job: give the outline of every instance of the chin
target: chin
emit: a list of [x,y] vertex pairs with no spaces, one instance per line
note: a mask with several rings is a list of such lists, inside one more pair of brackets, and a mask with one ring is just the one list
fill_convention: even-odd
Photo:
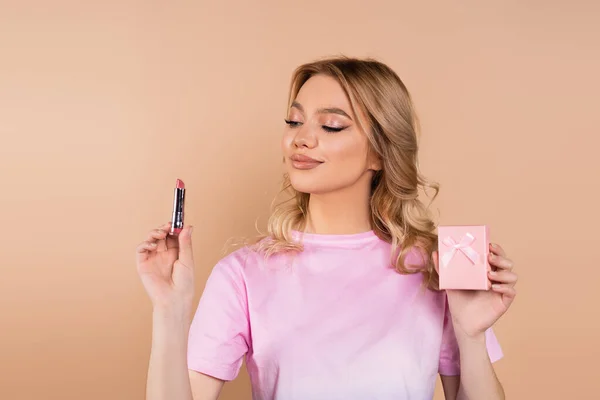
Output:
[[340,189],[340,184],[332,184],[332,182],[324,182],[323,179],[319,179],[319,177],[308,176],[304,176],[300,177],[292,173],[290,176],[290,182],[292,187],[297,191],[302,193],[315,194],[323,194],[334,191]]
[[326,192],[328,188],[324,188],[323,185],[319,184],[319,179],[315,179],[315,177],[298,177],[293,172],[289,174],[291,186],[297,191],[303,193],[315,194],[318,193]]
[[305,182],[299,182],[295,180],[291,179],[291,187],[298,192],[312,194],[310,193],[314,193],[319,190],[318,189],[314,183],[312,184]]

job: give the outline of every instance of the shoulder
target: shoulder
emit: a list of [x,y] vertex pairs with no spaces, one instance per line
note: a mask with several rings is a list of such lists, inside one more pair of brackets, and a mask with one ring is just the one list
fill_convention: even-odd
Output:
[[213,267],[211,272],[209,278],[214,280],[218,277],[228,277],[235,280],[243,280],[244,272],[248,265],[256,263],[256,256],[252,250],[246,247],[244,247],[234,251],[219,259]]
[[228,269],[236,269],[240,270],[245,268],[249,263],[251,264],[257,262],[256,257],[258,254],[253,250],[247,246],[238,249],[231,252],[225,256],[220,259],[215,266],[215,268]]
[[231,252],[217,261],[212,270],[211,275],[218,274],[225,274],[243,279],[249,275],[253,275],[260,271],[267,269],[270,266],[280,266],[286,264],[290,254],[284,253],[279,253],[272,255],[267,258],[263,252],[259,252],[252,246],[247,245]]

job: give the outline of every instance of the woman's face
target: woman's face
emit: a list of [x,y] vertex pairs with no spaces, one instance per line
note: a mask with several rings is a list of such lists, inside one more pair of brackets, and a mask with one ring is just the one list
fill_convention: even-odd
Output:
[[342,88],[335,79],[324,75],[317,75],[310,78],[302,87],[288,112],[287,125],[282,142],[285,167],[289,175],[292,185],[297,191],[314,194],[321,194],[341,190],[359,184],[370,185],[371,171],[380,169],[379,163],[368,158],[369,145],[367,137],[359,128],[356,121],[356,116],[352,114],[349,102]]

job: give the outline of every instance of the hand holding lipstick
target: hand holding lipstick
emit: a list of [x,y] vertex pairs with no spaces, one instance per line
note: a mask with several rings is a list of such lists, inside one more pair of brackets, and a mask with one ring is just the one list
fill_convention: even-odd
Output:
[[137,247],[136,256],[137,269],[143,284],[155,308],[191,307],[194,294],[194,263],[191,238],[192,226],[185,226],[177,236],[169,235],[172,226],[170,222],[149,232],[148,237]]
[[184,226],[185,186],[182,180],[177,179],[174,193],[172,219],[168,224],[163,225],[149,233],[147,239],[137,247],[137,268],[143,284],[155,307],[167,308],[191,305],[194,289],[193,277],[194,267],[191,238],[192,226]]

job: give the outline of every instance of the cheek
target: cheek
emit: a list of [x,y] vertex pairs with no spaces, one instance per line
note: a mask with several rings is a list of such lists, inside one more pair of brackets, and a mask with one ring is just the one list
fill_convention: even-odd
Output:
[[293,134],[288,131],[287,131],[282,135],[281,144],[282,153],[287,154],[289,153],[291,148],[292,148],[293,138]]
[[331,163],[331,165],[337,168],[345,168],[349,166],[351,170],[362,167],[366,159],[367,147],[364,141],[354,138],[346,138],[338,140],[333,140],[328,144],[326,153],[328,159]]

